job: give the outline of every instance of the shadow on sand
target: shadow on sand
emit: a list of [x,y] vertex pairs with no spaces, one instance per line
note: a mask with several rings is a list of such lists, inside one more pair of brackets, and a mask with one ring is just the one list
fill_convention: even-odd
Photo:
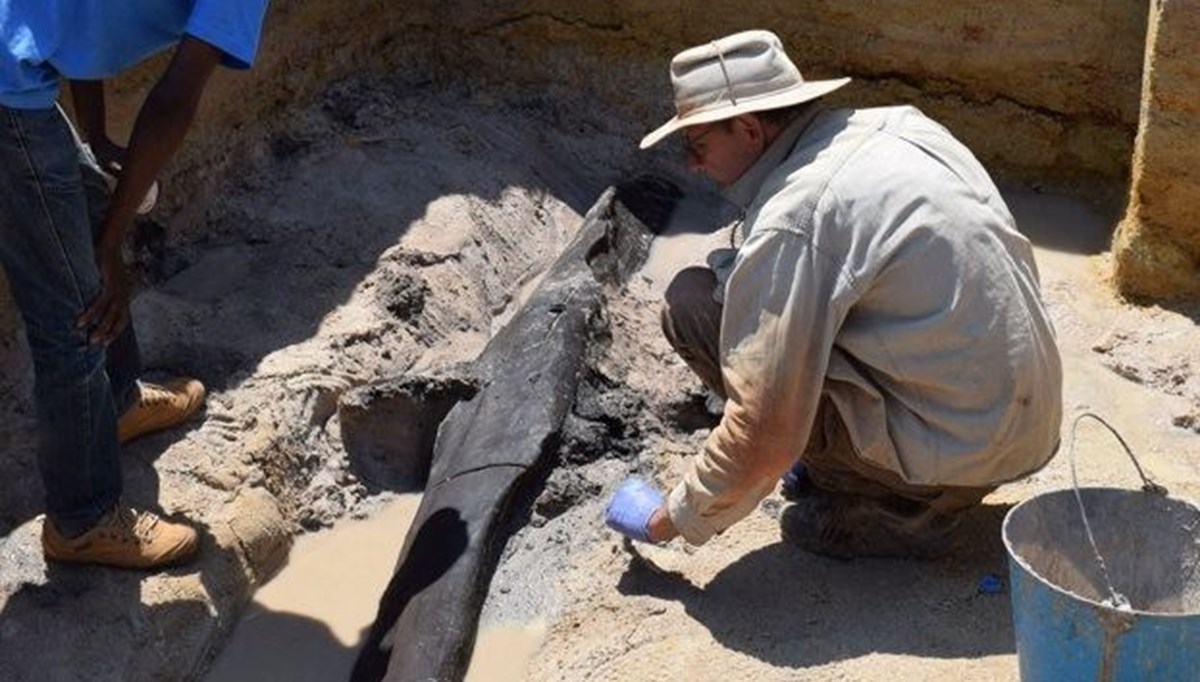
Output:
[[939,658],[981,657],[1015,652],[1008,594],[982,594],[978,588],[980,578],[992,574],[1007,576],[1006,559],[999,528],[1008,506],[987,505],[971,513],[962,526],[954,554],[936,562],[874,559],[844,562],[815,556],[783,543],[769,545],[747,554],[717,574],[706,586],[698,587],[678,573],[660,571],[635,558],[617,586],[620,593],[648,595],[682,602],[688,614],[704,625],[722,645],[776,666],[808,668],[880,652]]

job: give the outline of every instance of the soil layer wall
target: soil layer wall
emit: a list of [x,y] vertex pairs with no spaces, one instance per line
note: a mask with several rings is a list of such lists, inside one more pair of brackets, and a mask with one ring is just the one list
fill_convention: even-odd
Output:
[[[807,78],[849,75],[856,80],[838,99],[858,106],[912,102],[945,123],[1000,177],[1107,198],[1123,194],[1138,120],[1147,13],[1142,2],[948,3],[937,0],[839,2],[831,0],[716,2],[708,0],[588,0],[566,4],[549,0],[453,0],[434,2],[275,0],[268,18],[259,62],[251,73],[222,73],[206,95],[205,109],[183,158],[175,166],[187,186],[218,169],[240,139],[252,145],[278,113],[348,73],[375,68],[417,86],[471,84],[497,98],[559,102],[566,109],[581,102],[610,115],[613,127],[629,128],[631,153],[640,134],[671,113],[667,63],[673,54],[689,46],[739,30],[766,27],[778,33]],[[125,135],[146,88],[162,65],[161,59],[116,83],[114,135]]]
[[1196,132],[1200,127],[1200,101],[1197,97],[1200,70],[1194,57],[1200,44],[1200,6],[1177,0],[1153,3],[1146,61],[1146,82],[1143,95],[1142,114],[1133,165],[1133,177],[1128,210],[1114,242],[1115,281],[1121,291],[1130,296],[1160,299],[1200,299],[1200,175],[1196,170],[1200,160],[1200,152],[1195,143]]
[[[1138,115],[1148,11],[1142,1],[1098,2],[1087,0],[947,3],[937,0],[843,2],[839,0],[750,0],[736,4],[706,0],[584,0],[567,4],[550,0],[446,0],[397,3],[386,0],[274,0],[269,13],[258,61],[252,72],[223,71],[214,77],[187,143],[163,179],[166,190],[156,215],[175,235],[211,231],[207,216],[238,164],[290,141],[273,136],[273,122],[347,75],[373,70],[416,88],[471,87],[481,108],[500,100],[562,111],[559,124],[587,137],[602,131],[627,137],[631,157],[642,134],[671,114],[667,65],[671,56],[685,47],[745,28],[770,28],[779,34],[807,78],[851,75],[853,83],[835,95],[839,102],[859,106],[911,102],[940,120],[975,151],[999,179],[1079,194],[1116,206],[1125,195]],[[1147,137],[1143,159],[1187,156],[1173,140],[1190,133],[1183,112],[1196,75],[1179,57],[1190,53],[1185,42],[1166,40],[1153,65],[1171,80],[1163,92],[1181,98],[1158,109],[1178,131],[1176,136]],[[125,140],[145,93],[169,58],[163,54],[109,84],[110,136]],[[0,396],[28,395],[29,371],[8,291],[0,277]],[[1162,231],[1189,203],[1181,193],[1164,192],[1171,210],[1150,207],[1141,220],[1146,232]],[[1141,207],[1180,167],[1169,158],[1161,170],[1148,173],[1143,162],[1143,190],[1133,196]],[[1176,1],[1174,14],[1196,15]],[[580,110],[594,112],[588,120],[572,120]]]

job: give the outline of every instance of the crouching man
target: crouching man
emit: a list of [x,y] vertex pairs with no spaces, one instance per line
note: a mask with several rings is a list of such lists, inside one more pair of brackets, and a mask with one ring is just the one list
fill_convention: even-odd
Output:
[[946,549],[959,519],[999,484],[1026,476],[1045,465],[1057,448],[1061,417],[1061,364],[1052,327],[1041,299],[1034,255],[986,171],[965,146],[912,106],[821,110],[816,100],[850,80],[805,81],[772,32],[749,30],[685,50],[670,65],[677,115],[641,141],[646,149],[673,133],[681,134],[689,168],[710,177],[744,213],[741,244],[725,269],[688,268],[667,289],[662,326],[671,344],[711,391],[726,399],[722,419],[668,497],[641,479],[626,480],[608,503],[607,524],[634,539],[660,543],[681,534],[689,543],[701,544],[749,514],[783,477],[783,496],[792,501],[781,519],[784,538],[811,552],[836,557],[938,555]]

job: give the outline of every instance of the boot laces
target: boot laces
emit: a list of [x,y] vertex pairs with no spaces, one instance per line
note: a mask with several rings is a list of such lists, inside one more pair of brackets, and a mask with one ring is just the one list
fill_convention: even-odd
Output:
[[143,384],[140,388],[139,405],[144,406],[148,406],[160,404],[173,400],[174,394],[168,390],[160,386],[153,384]]
[[155,514],[148,512],[141,512],[131,507],[119,506],[110,517],[108,524],[112,538],[124,541],[134,540],[140,543],[147,543],[153,539],[159,519]]

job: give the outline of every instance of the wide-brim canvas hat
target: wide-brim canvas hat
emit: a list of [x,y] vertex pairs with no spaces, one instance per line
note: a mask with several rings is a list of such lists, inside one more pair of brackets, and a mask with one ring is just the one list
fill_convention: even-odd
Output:
[[681,52],[672,59],[670,69],[676,112],[674,117],[642,139],[640,146],[644,150],[684,127],[732,118],[745,113],[785,107],[813,100],[845,85],[851,79],[843,78],[828,80],[806,81],[785,52],[779,39],[774,33],[764,30],[752,30],[733,34]]

